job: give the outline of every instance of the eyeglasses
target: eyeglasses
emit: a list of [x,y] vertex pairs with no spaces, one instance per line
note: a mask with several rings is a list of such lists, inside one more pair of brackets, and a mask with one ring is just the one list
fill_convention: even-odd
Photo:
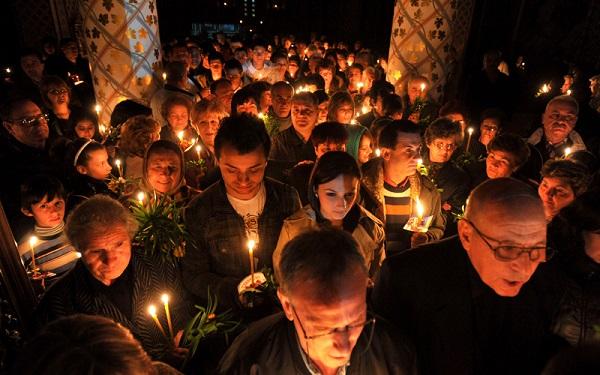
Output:
[[558,113],[554,112],[547,116],[552,120],[555,121],[564,121],[569,123],[573,123],[577,120],[577,116],[572,114],[566,115],[561,115]]
[[483,234],[471,221],[463,218],[463,220],[469,224],[494,254],[496,259],[500,261],[507,262],[515,260],[519,258],[524,253],[528,254],[530,261],[537,261],[546,262],[553,256],[553,249],[547,246],[533,247],[524,247],[505,245],[494,247],[490,244],[489,240],[496,242],[500,242],[499,241]]
[[54,95],[58,95],[67,94],[68,92],[68,90],[63,88],[64,89],[52,89],[48,91],[48,93]]
[[372,334],[376,322],[376,318],[368,318],[364,321],[359,323],[339,328],[335,328],[324,332],[313,335],[307,335],[306,331],[296,311],[294,306],[292,304],[292,310],[301,329],[303,336],[305,340],[314,340],[322,338],[328,336],[336,334],[347,334],[354,333],[365,328],[370,328]]
[[453,143],[446,144],[442,142],[435,142],[434,145],[438,150],[443,151],[443,150],[452,151],[456,149],[457,147],[457,145]]
[[41,122],[43,121],[47,122],[48,120],[48,115],[44,113],[41,113],[41,114],[13,120],[11,122],[18,124],[21,126],[26,127],[32,127],[37,125]]

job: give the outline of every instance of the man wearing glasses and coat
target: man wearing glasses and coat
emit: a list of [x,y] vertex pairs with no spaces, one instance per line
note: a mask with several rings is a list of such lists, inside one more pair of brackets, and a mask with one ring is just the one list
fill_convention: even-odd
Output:
[[425,245],[385,260],[372,296],[375,311],[390,320],[405,331],[415,344],[420,374],[528,374],[539,373],[548,359],[553,341],[549,332],[554,288],[543,286],[549,279],[540,265],[552,256],[546,242],[546,225],[542,203],[534,191],[524,183],[510,178],[501,178],[486,181],[473,190],[469,198],[465,214],[458,224],[458,235],[439,242]]

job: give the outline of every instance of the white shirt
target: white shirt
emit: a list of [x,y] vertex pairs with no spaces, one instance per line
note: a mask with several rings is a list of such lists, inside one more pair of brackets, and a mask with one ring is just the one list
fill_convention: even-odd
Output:
[[253,240],[257,243],[259,242],[258,227],[258,220],[263,211],[266,201],[266,189],[263,181],[256,196],[248,200],[242,200],[234,197],[227,193],[227,197],[234,210],[243,218],[247,239],[249,240]]

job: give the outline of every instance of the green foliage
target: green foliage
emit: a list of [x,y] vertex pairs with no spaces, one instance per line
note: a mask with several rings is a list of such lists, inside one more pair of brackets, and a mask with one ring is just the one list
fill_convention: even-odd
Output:
[[132,213],[140,226],[134,238],[134,242],[144,249],[145,253],[154,255],[159,254],[165,259],[171,260],[182,257],[185,253],[185,244],[192,240],[183,223],[183,219],[181,209],[174,200],[166,196],[160,197],[141,202],[134,200],[130,200]]
[[181,346],[189,349],[190,351],[183,366],[184,367],[188,360],[194,356],[201,341],[205,338],[212,335],[221,334],[227,335],[238,327],[241,322],[234,319],[230,309],[221,314],[217,314],[218,298],[212,296],[209,289],[208,294],[208,301],[206,307],[195,305],[195,307],[198,311],[194,317],[189,321],[184,330]]

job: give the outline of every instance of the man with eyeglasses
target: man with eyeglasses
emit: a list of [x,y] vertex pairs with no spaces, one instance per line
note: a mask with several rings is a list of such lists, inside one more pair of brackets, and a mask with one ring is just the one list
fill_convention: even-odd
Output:
[[[421,128],[410,120],[394,120],[383,127],[379,134],[378,140],[381,156],[369,161],[362,166],[363,176],[362,181],[365,189],[361,189],[362,205],[384,222],[386,235],[386,251],[387,255],[395,254],[424,243],[440,239],[444,232],[446,221],[441,211],[441,199],[436,187],[429,179],[417,172],[417,164],[421,156]],[[426,232],[416,231],[411,231],[404,229],[410,218],[418,216],[417,199],[423,208],[422,218],[432,217]]]
[[219,374],[251,374],[356,375],[415,374],[415,358],[407,341],[393,331],[387,324],[368,313],[366,299],[368,280],[368,272],[356,243],[347,232],[331,229],[307,232],[296,237],[284,247],[276,276],[279,282],[278,296],[284,311],[254,323],[234,341],[220,363]]
[[57,175],[58,165],[50,157],[48,151],[50,147],[48,118],[31,99],[13,99],[2,108],[2,121],[5,132],[0,138],[0,160],[5,176],[0,188],[1,199],[16,238],[20,238],[28,228],[28,222],[24,222],[19,207],[20,185],[29,176],[44,173]]
[[550,159],[554,159],[563,158],[568,147],[571,153],[587,149],[582,138],[577,131],[574,130],[578,117],[579,107],[577,100],[571,96],[567,95],[562,95],[553,98],[548,103],[542,117],[542,127],[537,129],[528,139],[529,143],[535,146],[542,156],[544,162]]
[[534,274],[540,263],[547,261],[552,255],[546,243],[546,223],[542,202],[530,186],[513,178],[499,178],[486,181],[473,190],[469,198],[464,216],[458,223],[458,235],[387,259],[383,265],[372,296],[375,311],[405,330],[416,344],[421,374],[539,374],[549,356],[547,344],[551,342],[549,331],[555,288],[546,287],[542,268]]
[[427,171],[426,175],[435,185],[439,189],[442,205],[442,211],[446,217],[447,224],[445,232],[446,236],[456,234],[456,227],[452,215],[462,213],[462,209],[470,190],[470,178],[463,168],[450,161],[457,148],[461,140],[461,136],[462,132],[459,123],[446,118],[439,118],[430,124],[425,131],[425,143],[428,151],[424,153],[423,164]]

